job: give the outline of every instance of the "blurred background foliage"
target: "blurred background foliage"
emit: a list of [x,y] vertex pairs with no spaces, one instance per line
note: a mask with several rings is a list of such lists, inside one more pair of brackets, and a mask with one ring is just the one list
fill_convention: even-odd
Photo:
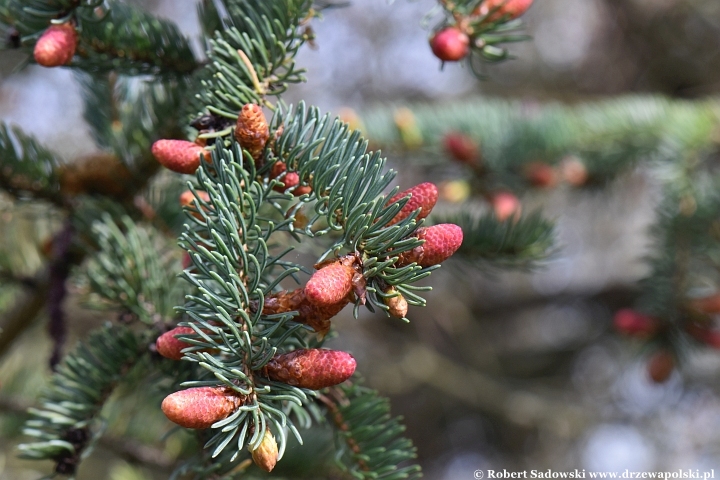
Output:
[[[525,211],[543,206],[545,216],[555,220],[560,251],[534,272],[485,272],[451,260],[434,276],[427,309],[411,309],[409,325],[365,313],[356,322],[347,310],[336,324],[341,334],[332,346],[353,352],[369,385],[392,397],[393,413],[403,415],[428,479],[469,478],[474,469],[632,470],[711,469],[720,465],[720,354],[708,349],[689,350],[680,369],[663,385],[646,378],[647,346],[618,337],[611,329],[613,311],[631,305],[640,293],[635,282],[647,273],[648,231],[660,199],[660,182],[641,164],[601,189],[557,189],[530,192],[522,197]],[[326,21],[315,24],[316,48],[302,50],[297,62],[308,69],[308,82],[289,91],[287,102],[301,99],[335,113],[349,107],[365,119],[372,139],[374,108],[431,103],[438,111],[476,96],[513,98],[517,109],[531,115],[551,100],[571,104],[636,93],[663,95],[682,100],[713,97],[720,88],[720,3],[715,0],[537,0],[524,19],[533,41],[510,46],[519,59],[486,69],[487,81],[480,82],[459,64],[441,67],[427,45],[428,31],[420,27],[424,16],[435,4],[432,0],[407,1],[365,0],[325,12]],[[81,93],[70,71],[32,67],[10,76],[22,58],[11,51],[0,55],[0,117],[19,125],[69,159],[92,152],[91,134],[82,120]],[[109,434],[77,478],[124,480],[162,478],[184,446],[176,435],[161,443],[155,434],[169,428],[163,416],[137,399],[109,408]],[[37,479],[41,466],[17,460],[13,451],[25,404],[35,397],[46,376],[46,356],[50,343],[40,320],[0,361],[0,479]],[[42,246],[57,223],[52,207],[20,204],[0,194],[0,308],[23,290],[23,277],[35,271],[43,261]],[[403,188],[428,180],[447,183],[463,179],[465,173],[437,152],[396,149],[389,151]],[[176,22],[187,35],[198,37],[193,1],[155,0],[135,3]],[[74,286],[65,308],[72,330],[69,344],[106,318],[79,308],[80,286]],[[319,436],[309,447],[289,449],[284,466],[327,454],[329,438]],[[448,162],[447,168],[428,168],[428,157]],[[116,440],[126,433],[141,441],[135,445]],[[455,199],[448,193],[443,198],[446,209]],[[13,272],[13,278],[2,278],[4,268]],[[317,478],[318,471],[307,470],[307,478]]]

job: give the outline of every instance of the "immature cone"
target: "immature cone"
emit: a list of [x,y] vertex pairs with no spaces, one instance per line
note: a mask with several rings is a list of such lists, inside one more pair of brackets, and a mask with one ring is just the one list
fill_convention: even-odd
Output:
[[708,314],[713,314],[720,313],[720,292],[712,295],[705,297],[693,299],[690,302],[690,306],[695,310],[701,313]]
[[400,254],[397,266],[404,266],[415,262],[422,267],[428,267],[441,263],[454,254],[461,245],[463,240],[463,234],[462,230],[459,226],[452,224],[440,224],[429,227],[424,227],[420,228],[416,231],[414,236],[421,240],[425,240],[425,243],[409,251]]
[[675,367],[675,359],[671,352],[664,350],[660,350],[651,356],[647,364],[647,371],[651,380],[656,383],[663,383],[669,379]]
[[627,335],[646,337],[655,333],[658,329],[658,323],[656,319],[647,315],[641,313],[632,309],[621,309],[615,313],[613,320],[614,327],[620,332]]
[[216,422],[225,418],[234,412],[244,403],[245,397],[230,389],[223,387],[199,387],[179,391],[167,396],[163,401],[161,407],[164,414],[173,422],[185,428],[202,429],[208,428]]
[[270,136],[268,124],[261,107],[256,104],[245,104],[242,108],[239,114],[234,135],[236,139],[242,148],[248,151],[256,162],[260,160],[264,148]]
[[174,337],[177,335],[185,335],[194,334],[195,332],[191,327],[177,327],[159,336],[156,341],[156,349],[158,353],[164,357],[174,360],[181,360],[184,354],[180,351],[186,348],[191,346],[191,345]]
[[[191,190],[186,190],[180,195],[179,200],[181,207],[185,207],[194,208],[195,204],[194,202],[195,196]],[[210,197],[208,193],[200,190],[196,190],[197,197],[206,202],[210,202]],[[203,215],[196,211],[191,214],[200,220]]]
[[350,293],[353,287],[352,279],[356,272],[353,268],[340,262],[336,262],[325,266],[316,271],[307,282],[304,289],[307,299],[311,304],[325,307],[338,304],[344,300]]
[[[394,317],[399,318],[405,318],[407,314],[408,310],[408,304],[406,300],[402,294],[398,293],[398,295],[393,297],[387,297],[383,298],[383,301],[388,308],[388,313]],[[391,294],[397,292],[396,288],[391,288],[385,293]]]
[[447,27],[434,35],[430,40],[431,49],[434,55],[443,61],[458,61],[468,56],[470,40],[467,34],[454,27]]
[[405,205],[387,225],[390,226],[403,220],[409,216],[415,211],[421,209],[416,218],[418,220],[426,217],[430,214],[438,199],[438,188],[432,183],[426,182],[399,193],[388,200],[387,205],[390,205],[411,194],[411,197]]
[[525,165],[524,172],[525,176],[531,184],[537,187],[548,188],[554,187],[557,183],[557,174],[552,166],[543,162],[533,162]]
[[720,349],[720,330],[714,330],[705,325],[699,325],[692,323],[686,326],[687,332],[699,341],[715,349]]
[[463,133],[457,132],[448,132],[444,137],[443,142],[445,150],[450,154],[453,159],[460,163],[471,165],[477,163],[480,156],[478,145],[473,139]]
[[529,9],[533,2],[533,0],[484,0],[473,13],[473,15],[486,15],[497,8],[485,21],[492,22],[499,20],[508,15],[508,20],[512,20],[521,16]]
[[492,195],[491,202],[495,215],[500,222],[503,222],[509,218],[513,217],[515,221],[520,217],[522,208],[520,201],[513,193],[505,191],[500,191]]
[[254,462],[258,467],[267,472],[271,472],[274,468],[278,459],[278,447],[275,439],[270,430],[271,429],[266,429],[266,430],[260,445],[256,449],[251,451],[252,458]]
[[77,46],[78,38],[77,32],[72,24],[68,23],[57,25],[50,25],[36,43],[34,50],[34,57],[36,62],[40,65],[47,67],[55,67],[68,64],[73,58]]
[[195,172],[200,164],[200,155],[203,155],[209,162],[211,153],[200,146],[192,142],[181,140],[173,140],[163,139],[155,142],[152,147],[152,154],[160,164],[172,171],[184,174],[191,174]]
[[345,381],[354,373],[356,366],[356,361],[349,353],[338,351],[322,349],[299,349],[286,354],[276,355],[265,367],[268,377],[273,380],[302,388],[316,390],[336,385]]
[[306,296],[304,288],[299,288],[294,290],[275,293],[266,297],[263,308],[262,313],[266,315],[270,315],[293,311],[297,311],[298,315],[293,318],[293,321],[307,325],[323,337],[329,332],[331,325],[331,319],[339,313],[350,301],[351,296],[349,295],[339,302],[335,304],[327,306],[321,306],[315,305],[309,302]]

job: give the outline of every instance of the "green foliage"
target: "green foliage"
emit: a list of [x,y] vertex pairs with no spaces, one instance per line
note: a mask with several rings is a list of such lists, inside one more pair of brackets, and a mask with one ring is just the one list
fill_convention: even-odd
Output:
[[[429,165],[442,166],[443,155],[439,155],[444,135],[449,131],[464,132],[480,144],[485,174],[481,179],[486,190],[503,186],[518,189],[529,187],[522,168],[532,162],[558,163],[567,156],[575,156],[586,166],[591,184],[602,184],[633,167],[641,160],[677,164],[678,155],[690,149],[714,148],[713,130],[717,123],[718,104],[714,101],[683,102],[656,97],[637,96],[587,103],[575,106],[552,103],[541,105],[525,105],[520,102],[483,98],[445,105],[441,108],[421,105],[411,106],[422,142],[418,154],[428,153],[432,155]],[[396,150],[408,150],[393,120],[393,108],[381,107],[362,114],[368,137],[375,146]]]
[[311,1],[307,0],[229,0],[222,3],[229,17],[219,20],[218,14],[206,4],[201,17],[206,31],[212,31],[221,23],[225,28],[215,31],[215,36],[210,41],[209,64],[196,75],[201,85],[197,90],[197,97],[188,109],[189,115],[194,116],[210,113],[234,120],[244,104],[249,103],[272,105],[265,101],[266,96],[280,96],[287,88],[288,84],[304,81],[303,70],[296,69],[294,57],[306,38],[299,32],[301,22],[310,16]]
[[280,346],[292,343],[298,346],[305,346],[307,334],[302,325],[289,321],[292,316],[286,315],[279,319],[267,320],[261,317],[261,309],[252,309],[252,301],[262,306],[264,298],[282,278],[295,272],[298,268],[286,268],[278,278],[269,281],[268,273],[273,265],[285,266],[269,254],[267,243],[269,237],[278,227],[260,219],[257,209],[265,201],[270,189],[256,182],[252,164],[246,170],[237,160],[242,161],[242,154],[235,143],[229,151],[218,143],[211,164],[203,163],[197,174],[198,187],[209,194],[210,202],[195,198],[201,220],[189,215],[186,229],[181,238],[181,246],[191,253],[194,267],[185,271],[184,276],[194,288],[182,310],[201,337],[188,340],[199,348],[220,350],[218,355],[202,351],[185,354],[206,372],[194,382],[184,382],[184,386],[214,386],[221,383],[242,395],[249,395],[248,400],[236,413],[215,425],[214,436],[205,443],[215,458],[231,444],[233,461],[246,443],[252,448],[257,448],[267,427],[272,427],[277,437],[280,451],[284,450],[288,429],[301,441],[290,415],[294,413],[303,425],[309,425],[309,418],[301,406],[308,399],[305,391],[292,386],[267,380],[253,374],[272,358]]
[[16,28],[21,36],[21,42],[25,45],[35,41],[47,27],[52,20],[61,21],[75,14],[81,19],[94,17],[94,9],[103,4],[103,0],[56,0],[52,1],[42,0],[4,0],[0,6],[0,23],[11,25]]
[[189,74],[198,67],[188,41],[173,23],[159,19],[133,6],[115,0],[108,2],[109,8],[102,17],[95,20],[83,22],[77,53],[78,59],[72,64],[85,72],[103,72],[114,71],[122,74],[168,76]]
[[442,219],[442,223],[455,223],[463,229],[463,242],[456,255],[485,267],[528,269],[536,266],[555,251],[555,234],[553,224],[543,218],[539,212],[534,212],[515,221],[511,218],[500,223],[493,213],[481,216],[465,211]]
[[30,417],[25,424],[24,433],[37,440],[19,446],[21,456],[34,459],[51,459],[56,461],[56,470],[60,473],[73,474],[81,454],[88,452],[87,448],[101,431],[101,426],[97,416],[117,383],[140,356],[141,349],[133,333],[125,327],[107,325],[93,333],[72,352],[65,357],[40,400],[41,407],[29,410]]
[[[82,85],[85,104],[84,117],[98,146],[112,151],[130,166],[142,159],[147,162],[152,143],[159,138],[178,137],[182,131],[176,112],[187,90],[187,80],[172,78],[164,78],[152,81],[142,80],[125,76],[119,76],[113,73],[109,75],[89,74],[77,75]],[[152,164],[156,164],[155,160],[150,159]]]
[[299,174],[301,185],[312,181],[313,191],[311,195],[300,197],[299,202],[286,211],[281,210],[284,216],[293,215],[301,208],[300,203],[313,203],[313,214],[308,216],[306,228],[294,232],[311,237],[329,236],[331,243],[317,261],[321,261],[331,254],[361,252],[363,275],[368,283],[368,307],[386,308],[376,294],[389,285],[396,286],[412,305],[424,305],[424,299],[412,292],[425,289],[412,285],[429,274],[433,267],[423,269],[414,264],[398,268],[394,266],[398,254],[411,250],[421,243],[410,234],[420,225],[415,220],[415,214],[392,226],[386,226],[406,203],[407,198],[387,206],[387,200],[397,192],[397,188],[385,195],[381,193],[388,188],[395,175],[394,171],[385,171],[385,161],[378,152],[367,152],[367,141],[340,121],[331,122],[328,115],[321,116],[318,110],[300,104],[295,112],[290,108],[287,114],[279,111],[273,121],[273,128],[284,126],[283,134],[276,143],[273,154]]
[[51,152],[42,146],[32,137],[24,133],[17,127],[11,127],[6,124],[0,124],[0,188],[19,198],[34,199],[40,198],[56,203],[62,203],[57,168],[60,160]]
[[347,384],[335,388],[331,393],[339,393],[337,403],[327,397],[328,412],[337,429],[338,445],[343,445],[335,456],[342,469],[358,480],[371,479],[381,479],[388,480],[421,478],[421,470],[417,464],[404,464],[416,456],[416,450],[411,441],[401,436],[405,428],[400,422],[401,418],[391,416],[389,402],[375,391],[357,384]]
[[[273,120],[273,131],[283,124],[283,132],[265,158],[281,159],[306,182],[312,177],[313,191],[291,202],[292,194],[274,192],[278,181],[267,177],[272,161],[256,172],[254,161],[243,154],[234,140],[227,149],[217,140],[211,163],[203,163],[197,173],[197,189],[208,193],[209,201],[196,197],[192,215],[181,238],[181,246],[191,254],[193,266],[183,273],[196,292],[188,295],[183,311],[198,335],[186,338],[198,350],[185,356],[208,371],[197,380],[183,386],[209,386],[221,383],[249,398],[237,413],[214,425],[218,432],[205,445],[214,448],[213,456],[220,455],[230,444],[237,453],[246,442],[253,447],[258,444],[267,424],[277,433],[280,450],[284,449],[286,428],[301,439],[289,416],[290,412],[307,428],[311,420],[303,406],[312,392],[265,379],[258,372],[278,352],[309,346],[307,327],[292,321],[293,313],[269,316],[261,314],[264,298],[278,289],[282,280],[299,272],[300,266],[282,259],[291,249],[274,252],[269,249],[272,238],[280,234],[328,239],[329,245],[320,260],[333,253],[358,252],[370,292],[374,292],[390,284],[406,291],[419,289],[411,285],[431,271],[413,265],[400,268],[393,267],[397,253],[417,247],[421,243],[410,235],[417,226],[413,216],[390,227],[386,226],[408,199],[386,206],[387,196],[381,194],[395,174],[383,171],[384,161],[378,154],[366,153],[367,142],[345,125],[301,104],[297,111],[279,112]],[[302,230],[294,228],[295,215],[303,204],[309,204],[315,212]],[[421,304],[422,298],[411,292],[408,301]],[[374,295],[369,295],[370,302],[381,303]]]
[[99,248],[88,267],[88,278],[93,291],[105,301],[108,307],[129,312],[145,323],[151,325],[159,320],[172,317],[173,307],[181,297],[175,287],[175,270],[179,262],[168,256],[169,245],[150,229],[137,225],[127,216],[122,217],[118,223],[109,214],[104,214],[101,220],[94,222],[93,232]]

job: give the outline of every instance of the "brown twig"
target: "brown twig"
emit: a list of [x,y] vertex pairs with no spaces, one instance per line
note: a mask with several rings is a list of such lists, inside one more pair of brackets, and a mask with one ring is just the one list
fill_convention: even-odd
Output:
[[[336,401],[325,395],[321,394],[317,396],[327,407],[332,417],[333,422],[340,431],[348,434],[344,436],[345,441],[354,454],[360,456],[362,452],[360,447],[352,436],[349,434],[350,428],[343,416]],[[363,471],[369,471],[369,468],[364,460],[360,459],[355,460]],[[335,396],[343,394],[337,389],[332,390]]]

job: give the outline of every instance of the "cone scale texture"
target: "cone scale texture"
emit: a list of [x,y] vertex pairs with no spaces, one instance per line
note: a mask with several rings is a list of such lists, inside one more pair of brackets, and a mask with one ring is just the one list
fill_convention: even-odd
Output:
[[418,239],[425,240],[425,243],[410,251],[400,254],[398,262],[398,266],[408,265],[415,262],[422,267],[428,267],[441,263],[454,254],[461,245],[463,240],[463,232],[459,226],[452,224],[441,224],[428,227],[423,227],[418,229],[415,234]]
[[33,52],[35,61],[40,65],[47,67],[55,67],[68,64],[72,60],[77,46],[78,38],[77,32],[72,24],[67,23],[58,25],[51,25],[43,34],[39,39],[36,44]]
[[167,396],[162,402],[161,409],[168,419],[182,427],[196,429],[206,429],[216,422],[227,417],[243,404],[245,398],[232,390],[224,387],[199,387],[179,391]]
[[389,227],[403,220],[409,216],[415,211],[421,209],[416,219],[422,219],[428,216],[437,202],[438,196],[438,189],[433,183],[426,182],[399,193],[388,200],[387,205],[392,204],[411,194],[411,197],[404,206],[392,220],[388,224]]
[[336,385],[345,381],[354,373],[356,366],[356,361],[349,353],[338,351],[322,349],[300,349],[289,353],[275,356],[265,367],[268,377],[273,380],[308,389],[315,390]]
[[163,139],[155,142],[152,147],[152,154],[160,164],[172,171],[183,174],[192,174],[196,171],[200,164],[200,155],[202,155],[209,161],[211,153],[205,150],[200,146],[192,142],[181,140],[173,140]]

